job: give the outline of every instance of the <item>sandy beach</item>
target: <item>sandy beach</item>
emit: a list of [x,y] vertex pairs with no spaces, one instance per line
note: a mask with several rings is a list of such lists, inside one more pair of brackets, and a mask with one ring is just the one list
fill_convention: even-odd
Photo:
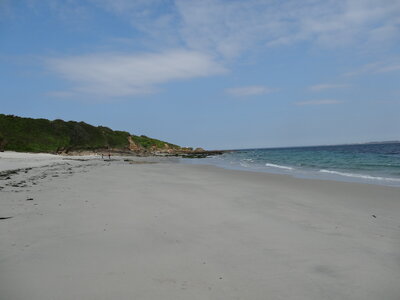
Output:
[[0,300],[51,300],[154,299],[273,299],[320,300],[325,299],[400,300],[400,188],[363,184],[293,178],[288,176],[221,169],[213,166],[181,164],[165,159],[115,158],[109,162],[96,157],[84,158],[7,153],[0,153]]

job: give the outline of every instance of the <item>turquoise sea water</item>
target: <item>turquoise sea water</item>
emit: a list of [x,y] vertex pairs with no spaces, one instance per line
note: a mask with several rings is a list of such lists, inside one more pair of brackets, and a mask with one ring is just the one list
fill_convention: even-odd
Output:
[[298,177],[316,178],[371,183],[387,185],[400,186],[400,143],[384,143],[380,144],[368,144],[348,145],[301,147],[238,150],[221,155],[205,159],[203,162],[227,168],[250,170],[265,172],[289,174]]

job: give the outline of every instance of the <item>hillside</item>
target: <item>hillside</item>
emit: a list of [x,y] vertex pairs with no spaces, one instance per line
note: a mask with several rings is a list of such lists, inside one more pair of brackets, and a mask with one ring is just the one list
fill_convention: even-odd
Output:
[[179,146],[155,139],[144,136],[136,136],[124,131],[115,131],[103,126],[95,126],[82,122],[55,120],[25,118],[11,115],[0,114],[0,151],[11,150],[9,151],[30,152],[67,153],[79,151],[90,151],[103,150],[144,152],[161,150],[165,151],[182,149]]

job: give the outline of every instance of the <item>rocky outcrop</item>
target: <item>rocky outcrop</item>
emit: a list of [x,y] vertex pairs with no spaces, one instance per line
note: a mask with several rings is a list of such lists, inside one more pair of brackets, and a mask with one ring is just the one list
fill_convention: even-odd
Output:
[[128,147],[130,151],[139,152],[144,150],[144,148],[134,142],[131,136],[129,136],[128,139],[129,146]]
[[182,152],[177,154],[177,156],[180,156],[184,158],[204,158],[217,155],[221,155],[229,151],[224,150],[218,151],[220,150],[214,151],[210,151],[202,149],[203,150],[197,151],[196,150]]

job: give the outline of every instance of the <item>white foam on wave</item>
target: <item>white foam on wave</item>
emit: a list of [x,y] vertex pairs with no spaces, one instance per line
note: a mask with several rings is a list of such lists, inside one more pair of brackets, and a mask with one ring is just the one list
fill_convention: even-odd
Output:
[[368,175],[360,174],[348,173],[335,171],[322,169],[318,171],[322,173],[327,173],[337,175],[348,177],[359,178],[372,180],[391,181],[400,182],[400,178],[396,178],[382,177]]
[[293,168],[291,167],[279,165],[268,163],[266,163],[265,166],[270,167],[272,167],[282,169],[289,170],[293,170]]
[[243,161],[247,161],[252,162],[255,160],[248,158],[247,159],[243,159]]

